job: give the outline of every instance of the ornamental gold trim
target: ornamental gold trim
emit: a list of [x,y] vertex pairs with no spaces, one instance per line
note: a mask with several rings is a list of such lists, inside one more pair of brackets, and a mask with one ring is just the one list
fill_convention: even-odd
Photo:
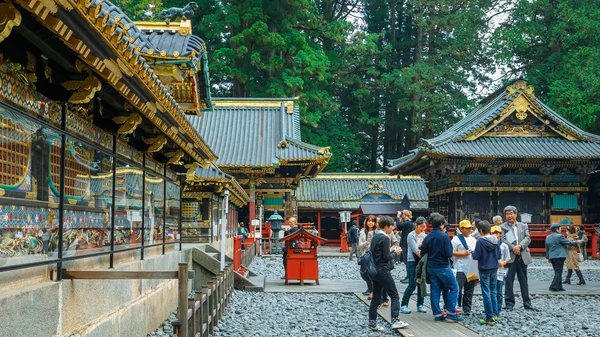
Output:
[[9,36],[13,28],[18,26],[21,24],[22,18],[20,12],[14,6],[10,0],[1,4],[0,5],[0,43]]

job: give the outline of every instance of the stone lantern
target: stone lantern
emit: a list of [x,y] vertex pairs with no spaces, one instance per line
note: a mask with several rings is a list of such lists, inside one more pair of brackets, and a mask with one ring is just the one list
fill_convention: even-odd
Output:
[[279,215],[277,211],[273,211],[275,212],[266,220],[270,222],[271,228],[273,232],[273,236],[275,239],[276,245],[272,251],[271,253],[277,254],[281,254],[282,252],[279,246],[279,232],[280,232],[282,228],[282,224],[284,219]]

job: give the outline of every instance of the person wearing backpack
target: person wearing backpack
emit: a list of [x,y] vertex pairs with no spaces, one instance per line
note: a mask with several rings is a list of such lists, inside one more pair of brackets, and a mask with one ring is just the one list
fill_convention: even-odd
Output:
[[354,218],[352,221],[352,226],[349,228],[347,236],[347,243],[352,246],[351,247],[349,258],[350,261],[354,261],[353,256],[357,256],[356,257],[358,261],[359,256],[358,253],[358,230],[356,226],[356,221]]
[[477,282],[477,277],[469,275],[470,267],[473,267],[474,261],[471,255],[476,247],[477,239],[471,236],[473,230],[473,226],[469,220],[463,220],[459,223],[460,233],[455,235],[451,241],[453,249],[454,267],[457,271],[456,278],[459,286],[458,293],[457,306],[462,307],[463,315],[467,316],[471,315],[472,302],[474,290]]
[[384,328],[377,326],[377,309],[381,301],[382,290],[385,290],[391,298],[391,307],[392,329],[398,329],[407,327],[408,325],[398,319],[400,309],[399,296],[396,286],[390,271],[394,268],[394,261],[396,257],[402,250],[398,248],[390,253],[390,241],[389,236],[393,231],[394,222],[392,218],[388,216],[381,216],[378,221],[380,230],[374,235],[370,246],[373,262],[376,268],[376,274],[372,275],[373,285],[373,298],[371,301],[369,309],[369,319],[368,328],[372,331],[384,331]]

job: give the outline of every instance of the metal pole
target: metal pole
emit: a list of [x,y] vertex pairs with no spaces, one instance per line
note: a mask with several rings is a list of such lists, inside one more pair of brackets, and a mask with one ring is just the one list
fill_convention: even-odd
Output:
[[262,234],[262,230],[263,212],[263,206],[262,204],[259,208],[259,250],[258,255],[261,256],[262,256],[263,239]]
[[[145,172],[146,164],[146,157],[144,152],[142,155],[142,195],[141,224],[141,247],[142,245],[141,254],[141,260],[144,260],[144,251],[145,231],[145,220],[146,198],[146,190],[145,186],[146,180],[146,170]],[[133,244],[135,245],[135,241]]]
[[221,253],[220,266],[220,270],[223,271],[225,267],[225,262],[226,240],[226,235],[227,221],[228,207],[229,191],[225,190],[225,196],[223,202],[223,216],[221,220],[222,221],[221,236]]
[[180,186],[179,205],[179,211],[178,232],[178,238],[175,239],[179,239],[179,249],[181,252],[182,248],[182,212],[183,192],[183,176],[180,176],[180,183],[179,188]]
[[168,204],[167,201],[168,196],[167,189],[168,184],[167,183],[167,167],[165,163],[163,171],[163,220],[162,241],[163,245],[162,246],[162,253],[164,256],[165,252],[166,230],[166,216]]
[[116,197],[115,193],[116,189],[116,165],[117,157],[116,159],[117,145],[117,138],[116,134],[113,134],[113,157],[112,170],[113,174],[112,187],[111,208],[110,235],[110,248],[111,252],[109,262],[109,267],[110,269],[114,268],[114,256],[115,218]]
[[58,233],[58,257],[59,261],[57,264],[57,281],[62,280],[62,269],[63,247],[64,242],[63,238],[64,230],[64,210],[65,188],[66,153],[66,133],[65,135],[66,127],[66,107],[64,104],[62,108],[61,135],[61,149],[59,184],[60,184],[59,191],[59,205],[58,226],[59,224]]

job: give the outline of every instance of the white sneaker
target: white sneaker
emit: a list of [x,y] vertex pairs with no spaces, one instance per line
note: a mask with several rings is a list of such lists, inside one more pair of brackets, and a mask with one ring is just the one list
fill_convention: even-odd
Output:
[[407,323],[405,323],[399,320],[395,320],[392,325],[391,328],[394,329],[401,329],[406,327],[410,325]]
[[381,332],[385,331],[385,328],[376,325],[374,326],[369,325],[369,330],[376,332]]

